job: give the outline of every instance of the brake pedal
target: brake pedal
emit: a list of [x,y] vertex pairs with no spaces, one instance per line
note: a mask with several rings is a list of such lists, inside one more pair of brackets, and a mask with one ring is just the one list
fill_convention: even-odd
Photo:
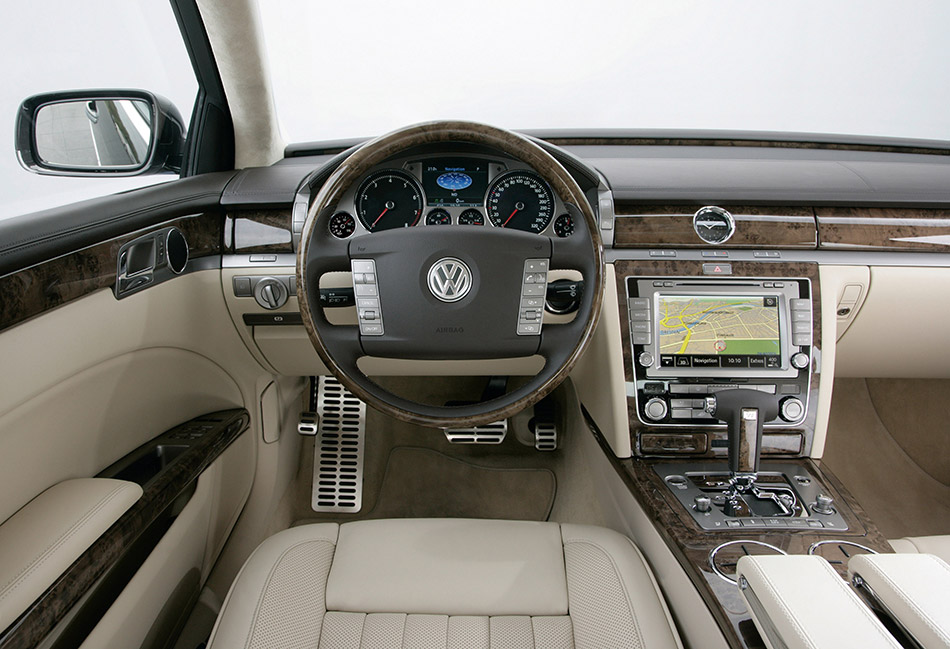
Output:
[[508,428],[508,423],[506,419],[501,421],[472,427],[452,428],[442,429],[449,442],[455,444],[499,444],[503,442],[506,436]]
[[[352,394],[334,377],[324,376],[314,386],[314,417],[312,425],[320,429],[315,431],[313,481],[311,506],[314,512],[353,513],[360,512],[362,501],[366,404]],[[300,425],[309,430],[310,423],[304,424],[303,417]]]

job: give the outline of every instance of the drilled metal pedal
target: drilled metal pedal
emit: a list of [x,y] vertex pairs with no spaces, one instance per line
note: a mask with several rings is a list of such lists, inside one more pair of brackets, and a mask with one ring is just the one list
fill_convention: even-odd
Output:
[[314,469],[312,495],[312,508],[315,512],[354,513],[361,509],[363,476],[366,404],[354,396],[334,377],[320,377],[316,389],[316,415],[319,426],[314,445]]
[[536,422],[534,427],[535,449],[539,451],[553,451],[557,449],[557,430],[556,425],[552,422]]
[[508,427],[507,419],[502,421],[471,427],[443,429],[446,437],[449,442],[455,444],[499,444],[503,442],[506,436]]
[[299,419],[297,429],[299,434],[310,436],[316,435],[319,429],[319,416],[314,412],[302,412]]

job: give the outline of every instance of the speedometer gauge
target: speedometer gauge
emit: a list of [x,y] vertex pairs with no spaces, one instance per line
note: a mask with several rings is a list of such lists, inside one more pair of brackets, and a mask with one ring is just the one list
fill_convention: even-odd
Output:
[[422,212],[424,202],[424,198],[421,188],[412,176],[399,170],[383,170],[370,175],[361,185],[356,197],[356,210],[361,221],[368,231],[373,232],[411,226],[417,223]]
[[496,226],[536,233],[542,232],[550,223],[554,208],[554,199],[552,191],[544,180],[535,173],[528,171],[513,171],[500,176],[494,181],[489,189],[486,200],[487,213],[492,224]]

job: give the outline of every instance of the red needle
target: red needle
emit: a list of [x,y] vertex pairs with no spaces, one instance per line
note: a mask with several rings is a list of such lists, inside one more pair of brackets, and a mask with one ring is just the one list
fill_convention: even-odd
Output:
[[383,212],[379,215],[375,221],[373,222],[372,227],[375,227],[376,225],[383,216],[384,215],[389,211],[389,207],[385,208],[384,208]]
[[516,213],[521,210],[516,207],[515,209],[508,218],[503,224],[502,227],[506,227],[508,222],[514,217]]

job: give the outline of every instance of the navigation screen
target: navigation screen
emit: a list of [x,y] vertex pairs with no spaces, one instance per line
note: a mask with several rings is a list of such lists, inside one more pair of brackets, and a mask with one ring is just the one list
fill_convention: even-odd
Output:
[[483,160],[463,158],[454,158],[450,159],[424,161],[422,178],[428,206],[444,206],[476,207],[483,205],[488,181],[488,162]]
[[694,296],[657,294],[657,301],[659,354],[661,367],[693,367],[780,368],[779,296],[742,296],[710,295]]

